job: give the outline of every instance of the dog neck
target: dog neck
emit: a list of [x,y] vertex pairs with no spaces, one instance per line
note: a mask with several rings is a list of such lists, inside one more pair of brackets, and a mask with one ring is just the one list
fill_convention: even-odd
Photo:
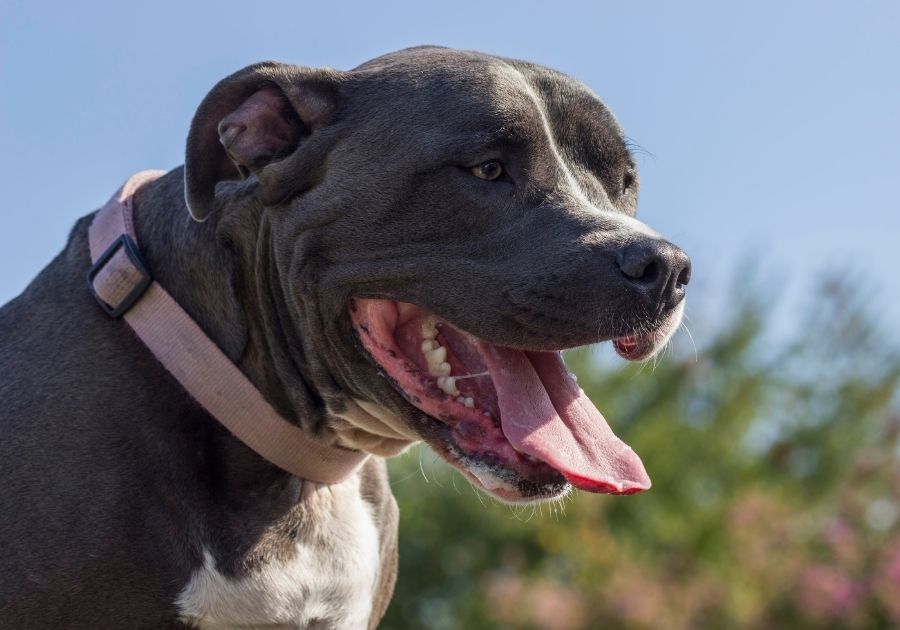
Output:
[[[196,259],[198,251],[215,247],[214,243],[180,240],[176,222],[157,216],[150,218],[146,192],[153,193],[153,186],[135,201],[132,191],[160,176],[146,172],[131,178],[124,188],[97,214],[90,229],[90,248],[94,264],[89,275],[90,283],[102,306],[115,318],[124,312],[126,322],[187,391],[237,438],[272,463],[293,475],[319,482],[336,483],[353,474],[365,458],[365,454],[338,448],[288,421],[272,407],[244,372],[229,359],[178,300],[178,291],[174,298],[160,282],[164,275],[190,281],[184,261]],[[133,240],[160,243],[159,236],[167,237],[169,256],[157,256],[159,260],[182,262],[182,266],[148,263],[148,254],[154,248],[145,246],[143,257],[136,253]],[[175,226],[168,234],[146,231],[137,237],[142,225]],[[195,276],[194,293],[215,298],[215,291],[205,291],[207,283]],[[219,301],[219,312],[235,313],[234,304],[223,299]],[[152,283],[144,270],[148,265],[158,276]],[[143,221],[135,217],[134,206],[142,204]],[[165,189],[167,182],[162,181],[157,189]],[[194,318],[199,309],[194,301]],[[226,268],[216,264],[215,270]]]
[[282,342],[283,331],[253,324],[273,319],[264,312],[263,288],[260,284],[257,269],[262,262],[259,250],[260,213],[251,203],[234,211],[242,217],[237,226],[226,217],[214,216],[202,224],[191,219],[183,200],[182,169],[176,169],[158,179],[141,187],[134,195],[134,219],[142,253],[153,276],[255,385],[280,414],[309,430],[317,430],[321,419],[317,417],[314,403],[301,387],[287,388],[285,374],[293,370],[277,355],[271,356],[268,349]]
[[[384,456],[396,455],[418,439],[413,435],[398,433],[389,410],[359,404],[334,387],[330,377],[323,382],[307,382],[304,372],[311,371],[307,348],[285,306],[288,302],[279,276],[270,241],[272,228],[262,206],[240,185],[228,186],[222,192],[224,210],[200,224],[191,219],[183,200],[182,169],[177,169],[139,189],[134,195],[135,223],[144,256],[152,273],[233,362],[237,364],[280,414],[324,439],[328,443]],[[310,393],[315,390],[320,397],[314,399]]]

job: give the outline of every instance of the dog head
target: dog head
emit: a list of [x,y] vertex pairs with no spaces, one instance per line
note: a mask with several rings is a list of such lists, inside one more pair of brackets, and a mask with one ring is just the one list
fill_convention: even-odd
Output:
[[573,485],[587,490],[627,494],[650,487],[643,465],[631,449],[617,439],[565,367],[560,350],[608,340],[629,360],[645,359],[661,349],[680,322],[691,265],[683,252],[634,218],[638,188],[635,165],[620,128],[611,113],[590,90],[570,77],[537,65],[475,53],[421,47],[384,56],[347,73],[264,62],[221,81],[200,105],[188,138],[184,193],[196,220],[233,211],[235,198],[246,201],[236,221],[252,226],[255,277],[265,279],[266,327],[279,329],[276,342],[288,347],[290,360],[273,362],[273,369],[297,371],[304,395],[321,402],[321,421],[344,445],[389,455],[422,438],[477,485],[508,502],[555,498]]

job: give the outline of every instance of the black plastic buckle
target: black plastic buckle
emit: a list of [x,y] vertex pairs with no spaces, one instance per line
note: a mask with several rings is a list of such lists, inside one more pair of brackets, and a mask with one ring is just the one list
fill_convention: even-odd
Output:
[[[112,318],[117,319],[130,309],[136,301],[140,299],[152,282],[152,278],[145,266],[134,241],[127,234],[123,234],[116,239],[89,269],[86,276],[89,290],[106,314]],[[117,305],[110,306],[97,293],[93,282],[95,277],[110,259],[115,255],[119,248],[124,248],[126,254],[133,265],[141,274],[142,278],[122,301]]]

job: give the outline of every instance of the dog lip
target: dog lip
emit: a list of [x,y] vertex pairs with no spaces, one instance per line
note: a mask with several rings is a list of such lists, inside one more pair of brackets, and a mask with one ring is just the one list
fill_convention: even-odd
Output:
[[611,340],[616,351],[621,357],[629,361],[642,361],[654,355],[667,341],[673,332],[675,327],[680,320],[681,315],[679,311],[674,311],[669,317],[650,331],[630,334],[617,337]]
[[655,340],[660,337],[662,331],[657,330],[650,333],[641,335],[626,335],[612,340],[613,345],[618,355],[623,358],[630,361],[640,361],[652,355],[655,350]]
[[422,438],[435,452],[440,454],[449,464],[473,484],[505,503],[514,504],[530,503],[550,500],[563,495],[570,490],[571,486],[562,474],[548,466],[540,479],[524,477],[517,471],[492,461],[497,455],[482,457],[464,453],[452,437],[450,427],[422,412],[422,416],[426,419],[425,432]]
[[635,336],[628,335],[614,339],[613,343],[620,354],[629,355],[635,352],[639,348],[641,344],[638,338]]

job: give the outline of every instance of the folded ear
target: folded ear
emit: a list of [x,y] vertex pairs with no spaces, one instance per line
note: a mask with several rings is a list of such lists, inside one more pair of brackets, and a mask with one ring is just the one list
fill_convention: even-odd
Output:
[[185,195],[188,208],[194,219],[203,222],[215,208],[215,187],[218,182],[244,178],[293,153],[313,131],[328,124],[336,110],[339,75],[337,71],[311,69],[273,62],[266,62],[250,66],[220,81],[202,101],[192,121],[187,141],[185,164]]

